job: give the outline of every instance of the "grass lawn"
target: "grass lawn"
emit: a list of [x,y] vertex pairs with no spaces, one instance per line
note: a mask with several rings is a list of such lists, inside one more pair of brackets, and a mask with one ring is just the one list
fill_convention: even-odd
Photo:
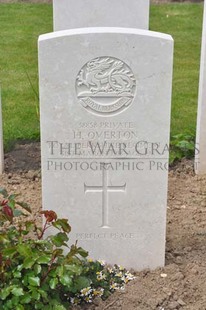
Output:
[[35,92],[38,92],[38,75],[37,52],[37,39],[40,34],[52,31],[52,9],[51,5],[43,4],[0,4],[0,27],[1,31],[0,50],[0,83],[2,90],[2,102],[4,130],[4,140],[5,148],[8,149],[16,139],[39,139],[39,115],[38,100]]
[[[0,50],[0,83],[2,90],[3,118],[4,126],[4,141],[6,150],[11,147],[13,142],[18,139],[39,139],[39,112],[37,95],[38,91],[37,46],[37,39],[39,34],[50,32],[52,31],[52,6],[47,4],[0,4],[0,27],[1,31]],[[199,4],[164,4],[164,5],[151,5],[150,29],[171,34],[175,41],[175,52],[173,90],[172,113],[172,135],[180,133],[195,133],[199,70],[202,18],[203,5]]]
[[200,56],[202,29],[202,22],[203,8],[202,4],[194,4],[189,3],[185,4],[176,4],[158,5],[152,6],[151,10],[150,29],[153,30],[167,33],[172,35],[175,43],[174,58],[173,90],[172,106],[171,135],[183,133],[191,134],[195,135],[197,110],[198,85],[199,79]]

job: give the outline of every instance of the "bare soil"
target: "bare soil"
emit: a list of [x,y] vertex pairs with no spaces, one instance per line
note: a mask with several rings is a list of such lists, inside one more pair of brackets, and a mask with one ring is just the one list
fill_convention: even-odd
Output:
[[[167,231],[166,256],[166,264],[165,268],[160,268],[153,271],[147,270],[140,272],[135,272],[137,278],[127,286],[126,290],[122,292],[117,292],[110,297],[105,303],[100,300],[96,300],[95,305],[77,308],[79,309],[112,310],[176,310],[181,309],[186,310],[206,310],[206,176],[198,177],[193,173],[193,162],[184,160],[169,171],[169,187],[168,208]],[[41,186],[40,163],[40,148],[39,143],[33,143],[29,144],[22,144],[16,145],[16,148],[5,156],[5,172],[0,178],[0,186],[6,188],[11,192],[20,193],[23,201],[27,202],[31,205],[35,217],[40,221],[38,211],[41,210]]]

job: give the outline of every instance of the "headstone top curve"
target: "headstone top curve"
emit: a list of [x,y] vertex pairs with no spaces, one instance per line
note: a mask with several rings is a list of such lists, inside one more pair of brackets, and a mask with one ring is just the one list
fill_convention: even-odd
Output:
[[128,34],[136,34],[136,35],[152,37],[162,39],[173,41],[173,39],[171,35],[163,33],[152,31],[133,28],[129,28],[113,27],[112,28],[108,27],[88,27],[90,28],[85,28],[71,29],[53,32],[45,34],[40,35],[39,38],[39,42],[44,40],[75,35],[84,34],[96,34],[100,33],[105,34],[109,33]]

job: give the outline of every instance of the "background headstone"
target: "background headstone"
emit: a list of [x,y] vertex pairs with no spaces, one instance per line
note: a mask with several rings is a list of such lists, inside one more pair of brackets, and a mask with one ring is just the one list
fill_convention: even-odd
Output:
[[201,61],[200,66],[199,90],[198,101],[198,113],[197,120],[196,141],[196,145],[195,166],[195,170],[197,174],[206,174],[206,4],[204,4],[203,28],[202,37]]
[[4,155],[3,140],[3,132],[2,117],[2,111],[1,96],[1,89],[0,92],[0,173],[1,175],[4,171]]
[[80,0],[53,0],[53,9],[54,31],[64,30],[76,28],[93,27],[121,27],[132,28],[149,29],[149,0]]
[[90,253],[91,257],[137,269],[152,268],[164,265],[167,194],[167,173],[170,118],[173,52],[173,39],[167,35],[140,30],[121,28],[91,28],[64,31],[40,36],[39,45],[41,128],[42,169],[43,185],[43,208],[56,210],[60,217],[68,218],[72,227],[71,242],[76,240]]

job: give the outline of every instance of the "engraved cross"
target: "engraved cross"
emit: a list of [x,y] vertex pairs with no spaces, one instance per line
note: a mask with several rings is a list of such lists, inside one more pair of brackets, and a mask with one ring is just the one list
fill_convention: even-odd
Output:
[[102,194],[102,223],[101,227],[104,228],[109,228],[109,204],[108,193],[111,192],[125,192],[126,190],[126,182],[124,185],[116,186],[108,185],[108,172],[104,167],[105,163],[103,166],[102,173],[102,185],[98,186],[89,186],[84,183],[84,190],[85,194],[89,192],[93,192],[93,193],[97,192],[101,192]]

